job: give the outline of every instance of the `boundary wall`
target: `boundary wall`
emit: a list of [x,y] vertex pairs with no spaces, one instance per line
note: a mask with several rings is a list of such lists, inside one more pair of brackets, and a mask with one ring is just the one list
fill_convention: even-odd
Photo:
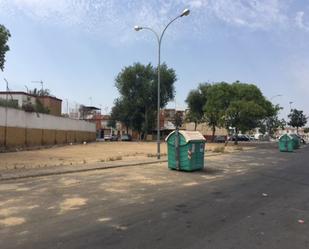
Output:
[[0,147],[17,147],[34,146],[49,145],[71,143],[91,142],[96,140],[96,128],[95,124],[81,120],[77,120],[39,113],[29,113],[21,110],[10,108],[0,107]]

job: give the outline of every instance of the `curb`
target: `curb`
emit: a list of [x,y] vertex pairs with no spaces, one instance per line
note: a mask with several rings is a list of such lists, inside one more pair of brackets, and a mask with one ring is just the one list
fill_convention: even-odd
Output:
[[85,172],[115,168],[125,167],[136,166],[147,165],[167,162],[167,160],[160,160],[158,161],[150,161],[134,163],[130,163],[115,165],[105,165],[93,167],[74,169],[63,170],[59,169],[58,171],[52,171],[52,169],[44,170],[45,172],[40,172],[36,173],[32,172],[24,172],[20,174],[16,173],[14,173],[0,174],[0,182],[5,181],[23,179],[41,177],[57,175],[64,174],[68,174]]

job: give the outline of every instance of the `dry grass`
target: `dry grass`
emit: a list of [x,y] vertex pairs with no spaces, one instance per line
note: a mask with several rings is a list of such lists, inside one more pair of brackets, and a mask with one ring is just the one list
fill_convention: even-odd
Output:
[[[5,153],[0,153],[0,170],[12,169],[41,168],[52,166],[70,166],[88,164],[102,162],[107,162],[123,160],[124,161],[130,161],[143,160],[156,157],[156,142],[99,142],[97,143],[92,143],[76,145],[70,145],[45,149],[29,151],[24,151]],[[206,153],[210,151],[219,152],[230,152],[242,150],[245,148],[229,145],[227,146],[215,144],[206,144]],[[161,143],[161,154],[163,157],[167,155],[167,147],[165,143]]]
[[219,147],[217,147],[213,148],[212,152],[217,153],[224,153],[225,151],[225,147],[223,146]]

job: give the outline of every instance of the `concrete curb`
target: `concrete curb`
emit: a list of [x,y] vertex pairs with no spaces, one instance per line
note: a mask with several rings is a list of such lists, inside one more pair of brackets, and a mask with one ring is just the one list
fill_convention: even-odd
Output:
[[84,172],[107,169],[124,167],[137,166],[154,164],[167,162],[166,158],[161,160],[151,161],[145,161],[133,163],[113,164],[104,165],[84,166],[77,166],[73,169],[72,166],[68,166],[65,168],[61,167],[57,168],[39,169],[41,170],[35,169],[35,173],[33,169],[28,171],[26,170],[22,172],[4,173],[0,173],[0,181],[5,181],[21,179],[29,178],[42,177],[56,175],[64,174],[68,174]]

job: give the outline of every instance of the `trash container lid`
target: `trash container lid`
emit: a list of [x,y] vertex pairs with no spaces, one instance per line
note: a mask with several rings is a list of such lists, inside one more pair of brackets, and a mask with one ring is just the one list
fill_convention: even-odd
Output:
[[[179,130],[179,134],[181,134],[184,138],[186,142],[187,143],[191,141],[206,141],[206,140],[202,134],[200,132],[196,131],[189,131]],[[171,132],[166,138],[165,141],[169,141],[167,140],[177,131],[175,131]]]
[[293,140],[293,137],[289,134],[285,134],[281,136],[280,135],[279,140],[282,140],[284,138],[290,138],[288,139]]

